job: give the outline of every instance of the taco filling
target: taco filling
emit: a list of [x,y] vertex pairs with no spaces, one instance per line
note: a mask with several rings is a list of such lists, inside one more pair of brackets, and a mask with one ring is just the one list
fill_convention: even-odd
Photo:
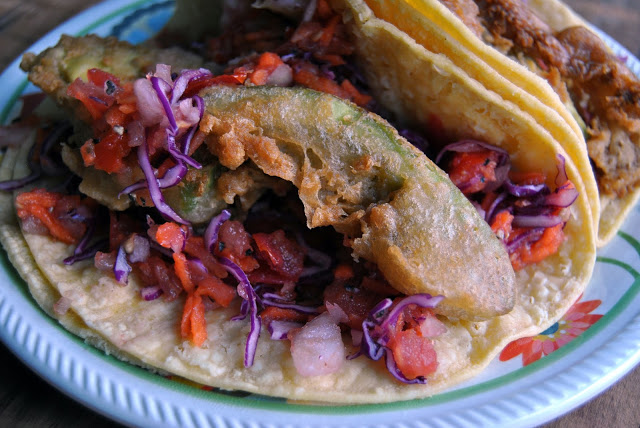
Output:
[[587,149],[595,171],[600,191],[604,196],[623,197],[636,188],[640,182],[640,135],[638,131],[640,82],[618,57],[614,55],[600,38],[583,26],[572,26],[555,32],[529,8],[526,2],[509,0],[455,1],[440,1],[456,15],[481,39],[546,79],[567,105],[579,115],[578,120],[584,123]]
[[[290,359],[300,377],[337,374],[348,361],[361,359],[382,360],[390,376],[404,383],[425,383],[442,366],[438,350],[443,348],[447,367],[455,365],[447,335],[481,328],[482,322],[495,323],[496,332],[520,323],[498,320],[517,305],[512,273],[556,254],[566,238],[563,232],[578,194],[566,174],[563,156],[558,155],[554,189],[547,187],[551,180],[542,173],[512,171],[508,152],[475,139],[456,142],[438,152],[413,132],[403,131],[421,150],[409,145],[384,121],[359,107],[384,112],[368,93],[366,82],[352,62],[353,47],[339,16],[320,0],[295,30],[272,31],[267,43],[251,44],[262,38],[218,36],[203,45],[215,48],[206,59],[235,58],[214,72],[206,68],[181,68],[149,62],[163,51],[89,36],[82,39],[63,38],[60,44],[38,56],[26,56],[23,65],[36,85],[50,89],[59,103],[75,112],[75,133],[63,146],[59,157],[81,180],[64,183],[63,189],[33,189],[18,194],[15,205],[25,235],[45,235],[74,248],[61,263],[72,267],[92,258],[95,269],[125,288],[138,287],[136,292],[142,303],[163,301],[182,308],[174,321],[180,338],[196,348],[216,346],[208,335],[213,312],[236,311],[230,321],[249,324],[244,336],[243,367],[261,366],[260,342],[289,341]],[[38,144],[30,157],[33,170],[46,171],[38,162],[58,154],[49,144]],[[96,51],[105,58],[116,52],[128,59],[113,70],[112,61],[96,61]],[[42,66],[50,57],[64,64],[53,73]],[[450,179],[425,158],[427,152],[448,172]],[[12,181],[4,186],[8,189],[26,184]],[[62,314],[67,306],[62,296],[58,309]],[[434,129],[420,130],[428,138]]]

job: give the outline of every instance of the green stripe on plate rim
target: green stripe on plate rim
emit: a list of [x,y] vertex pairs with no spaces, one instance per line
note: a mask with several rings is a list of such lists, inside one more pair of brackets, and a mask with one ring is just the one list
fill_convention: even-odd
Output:
[[[64,335],[97,357],[125,371],[130,374],[171,390],[197,397],[239,407],[250,407],[258,409],[285,411],[295,413],[308,413],[342,415],[367,412],[372,413],[412,409],[445,403],[497,388],[539,371],[574,351],[578,347],[589,341],[619,316],[631,303],[640,291],[640,274],[626,263],[614,259],[598,257],[599,262],[615,265],[624,269],[632,275],[634,282],[627,291],[603,318],[586,330],[580,336],[561,348],[530,365],[486,382],[461,389],[439,394],[429,398],[408,401],[370,405],[330,406],[287,403],[284,399],[262,396],[254,394],[241,398],[214,391],[207,391],[159,376],[139,367],[123,362],[94,348],[59,325],[57,321],[42,312],[44,318]],[[77,36],[85,35],[106,22],[119,16],[134,10],[145,4],[155,2],[147,0],[140,0],[100,18],[75,34]],[[0,253],[0,263],[15,285],[22,285],[18,288],[22,294],[36,309],[41,310],[29,293],[26,285],[9,261],[6,252]],[[17,86],[9,101],[4,107],[0,116],[0,122],[4,124],[11,109],[28,84],[26,77],[24,82]],[[640,256],[640,242],[623,231],[618,234],[633,246]]]

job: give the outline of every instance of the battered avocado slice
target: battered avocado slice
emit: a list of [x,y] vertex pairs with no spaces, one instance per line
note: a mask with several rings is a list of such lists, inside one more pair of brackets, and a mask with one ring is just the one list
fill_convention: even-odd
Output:
[[345,241],[353,250],[353,256],[375,262],[388,280],[397,289],[405,294],[428,293],[447,297],[437,309],[445,316],[471,320],[482,320],[509,312],[515,304],[514,273],[504,247],[467,199],[435,164],[398,134],[396,130],[378,116],[333,96],[307,89],[266,87],[213,87],[201,93],[206,103],[205,120],[208,143],[214,152],[231,148],[241,152],[266,174],[282,178],[294,184],[304,205],[308,227],[330,226],[345,235]]

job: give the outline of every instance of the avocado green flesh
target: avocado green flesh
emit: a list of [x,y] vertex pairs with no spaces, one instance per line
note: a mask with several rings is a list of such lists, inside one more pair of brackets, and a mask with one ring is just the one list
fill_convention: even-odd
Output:
[[196,175],[196,180],[192,181],[183,180],[180,185],[171,187],[163,190],[163,195],[166,201],[181,217],[194,224],[205,224],[214,216],[227,207],[225,201],[220,197],[216,188],[215,184],[222,171],[222,167],[217,163],[213,163],[203,167],[201,170],[192,171],[191,173]]
[[207,112],[220,122],[217,138],[226,133],[245,141],[246,154],[263,172],[292,182],[298,189],[310,227],[330,225],[349,237],[354,257],[374,261],[391,284],[405,294],[428,293],[447,297],[438,309],[444,315],[472,320],[485,319],[511,311],[515,301],[514,273],[502,244],[469,202],[441,170],[379,117],[333,96],[306,89],[263,87],[215,87],[202,92]]

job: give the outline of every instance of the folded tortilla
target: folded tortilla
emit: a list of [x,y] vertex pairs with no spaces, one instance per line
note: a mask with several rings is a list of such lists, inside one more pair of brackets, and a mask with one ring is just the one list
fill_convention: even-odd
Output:
[[[638,166],[640,139],[637,129],[638,117],[636,95],[640,82],[608,49],[600,39],[587,29],[589,25],[558,0],[524,2],[508,0],[409,0],[396,2],[367,1],[381,17],[392,22],[429,49],[446,54],[467,72],[504,98],[517,104],[546,128],[574,159],[588,188],[598,234],[598,245],[602,246],[611,240],[640,195],[640,170]],[[622,84],[610,85],[610,92],[597,90],[580,92],[580,86],[588,87],[562,70],[572,68],[586,72],[578,77],[604,82],[610,78]],[[610,99],[613,108],[606,111],[591,111],[591,101],[604,103],[604,99]],[[587,62],[593,65],[580,68],[581,55],[593,51]],[[571,128],[578,136],[567,138],[567,128]],[[492,72],[484,72],[481,67],[488,67]],[[598,194],[592,184],[595,178]],[[585,144],[579,134],[584,134]]]
[[[362,357],[347,361],[338,373],[305,378],[295,370],[287,341],[270,340],[265,328],[258,343],[255,363],[250,368],[242,365],[249,322],[231,320],[240,310],[239,298],[229,307],[206,312],[208,340],[199,348],[180,336],[179,324],[184,298],[169,303],[162,298],[147,302],[140,297],[140,280],[132,275],[126,288],[87,261],[65,266],[62,262],[75,248],[41,235],[22,233],[13,215],[2,216],[1,241],[41,307],[73,332],[122,359],[216,387],[303,400],[343,403],[389,402],[429,396],[478,374],[511,340],[538,333],[556,322],[585,289],[595,261],[595,236],[585,186],[573,161],[567,160],[566,171],[580,193],[565,229],[566,240],[557,254],[516,273],[513,310],[501,315],[482,315],[483,320],[473,320],[478,302],[472,302],[467,314],[459,311],[460,303],[439,317],[448,330],[433,340],[440,366],[424,386],[398,383],[381,364]],[[451,290],[441,290],[446,297],[458,291],[474,300],[497,293],[488,284],[496,284],[500,294],[510,274],[502,271],[504,252],[486,224],[444,174],[382,120],[332,96],[307,90],[268,88],[221,88],[204,91],[207,112],[220,120],[219,129],[233,130],[240,123],[252,122],[248,134],[278,141],[278,165],[258,155],[251,159],[262,171],[292,182],[300,190],[309,226],[314,226],[314,214],[327,207],[318,195],[344,194],[352,184],[350,159],[367,153],[369,140],[394,141],[390,148],[369,154],[386,156],[379,173],[402,184],[384,199],[356,207],[364,212],[360,222],[348,223],[341,214],[333,224],[339,230],[362,226],[362,234],[352,247],[360,257],[375,261],[391,283],[400,288],[403,281],[416,288],[405,292],[424,292],[422,274],[429,274],[429,265],[436,262],[436,274],[444,281],[449,274],[457,275]],[[443,55],[434,55],[390,24],[374,17],[365,5],[351,0],[339,7],[355,39],[359,58],[382,104],[413,121],[435,113],[451,138],[475,138],[508,149],[514,164],[525,170],[539,170],[555,178],[557,154],[567,154],[534,118],[481,85]],[[2,164],[0,176],[17,178],[28,174],[26,146],[20,148],[16,161],[8,155]],[[330,186],[315,194],[312,188],[330,185],[314,179],[319,160],[325,160],[340,173]],[[52,309],[53,302],[62,296],[70,308],[63,316]],[[307,111],[290,107],[308,106],[321,120],[310,126]],[[370,211],[385,212],[386,222],[369,222]],[[336,152],[326,137],[348,142]],[[467,287],[478,274],[477,288]],[[301,130],[288,131],[302,122]]]

